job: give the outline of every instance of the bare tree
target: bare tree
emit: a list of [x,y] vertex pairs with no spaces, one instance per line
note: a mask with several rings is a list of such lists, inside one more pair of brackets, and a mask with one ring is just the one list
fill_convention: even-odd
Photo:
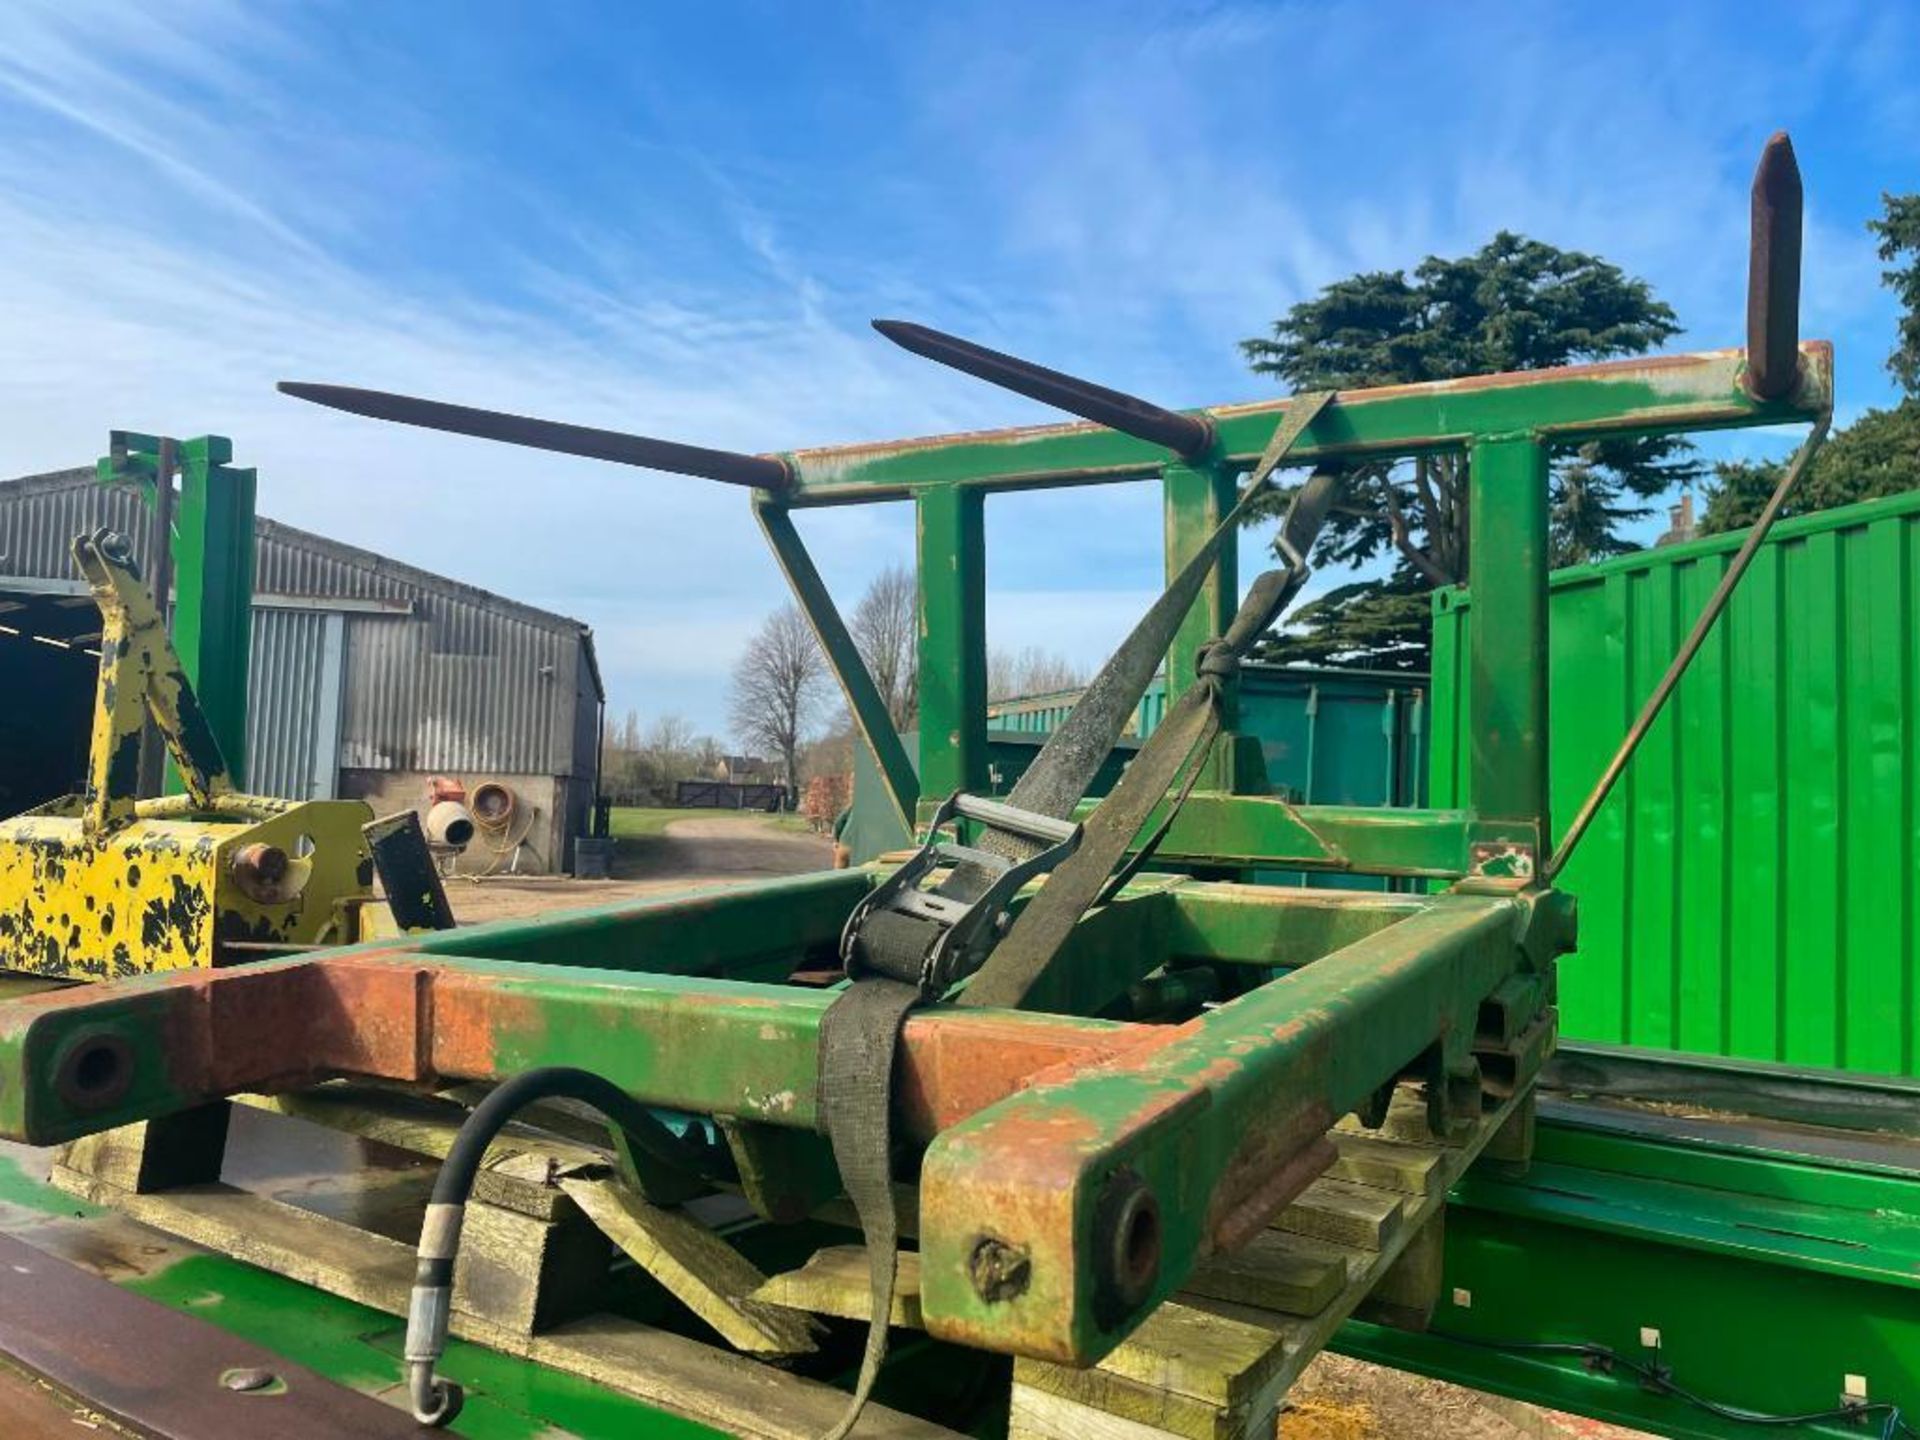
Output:
[[781,760],[789,795],[798,796],[798,753],[827,690],[827,667],[810,626],[791,603],[770,615],[748,645],[733,671],[730,715],[736,736],[744,746],[774,751]]
[[913,728],[918,706],[918,656],[917,587],[911,570],[896,562],[874,578],[856,606],[849,625],[852,638],[879,691],[896,729],[904,732]]
[[696,732],[688,719],[676,713],[667,713],[656,719],[645,731],[640,741],[637,755],[642,771],[662,793],[670,793],[677,781],[690,777],[695,771]]
[[988,694],[990,700],[1002,700],[1076,688],[1088,683],[1086,671],[1062,655],[1028,645],[1017,652],[993,649],[988,656]]
[[694,727],[684,716],[670,711],[656,719],[646,730],[642,747],[664,757],[677,757],[691,751],[697,742]]

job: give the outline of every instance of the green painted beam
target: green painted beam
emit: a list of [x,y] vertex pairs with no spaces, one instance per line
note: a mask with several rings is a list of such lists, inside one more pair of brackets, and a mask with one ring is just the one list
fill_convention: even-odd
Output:
[[922,793],[937,800],[961,789],[985,794],[987,782],[986,717],[986,655],[984,494],[978,490],[946,485],[920,491],[915,497],[920,610],[919,691],[920,788]]
[[[922,1301],[929,1332],[945,1340],[1081,1366],[1099,1360],[1155,1305],[1179,1288],[1201,1255],[1242,1244],[1272,1213],[1266,1187],[1339,1118],[1439,1043],[1467,1044],[1478,1002],[1515,967],[1517,935],[1532,906],[1525,900],[1455,895],[1437,898],[1420,911],[1185,1024],[1170,1040],[1029,1087],[945,1130],[929,1145],[921,1172]],[[1109,1269],[1127,1250],[1116,1218],[1116,1193],[1150,1195],[1157,1217],[1157,1259],[1146,1284],[1133,1295],[1114,1294]],[[1019,1293],[978,1293],[972,1281],[974,1253],[987,1240],[1025,1258],[1031,1277]],[[1448,1016],[1465,1016],[1466,1029],[1450,1029]]]
[[[250,1090],[289,1088],[343,1075],[404,1083],[504,1080],[529,1069],[558,1065],[584,1067],[651,1105],[799,1129],[818,1129],[818,1031],[835,990],[423,952],[403,943],[211,971],[175,971],[107,985],[32,995],[0,1005],[0,1137],[48,1145]],[[914,1027],[929,1027],[923,1090],[944,1084],[951,1104],[979,1106],[1037,1069],[1077,1057],[1103,1057],[1135,1040],[1134,1027],[1071,1017],[948,1007],[910,1022],[906,1075],[914,1074]],[[949,1056],[969,1057],[967,1072],[955,1077]]]
[[[1170,583],[1218,527],[1237,500],[1236,473],[1230,468],[1168,464],[1162,469],[1166,582]],[[1197,655],[1206,643],[1223,635],[1237,609],[1240,591],[1236,543],[1230,542],[1224,546],[1193,607],[1180,626],[1167,658],[1167,702],[1170,707],[1195,680]],[[1223,714],[1223,728],[1232,730],[1237,696],[1229,686],[1229,699]]]
[[860,738],[873,758],[890,804],[901,824],[910,828],[919,794],[919,782],[905,748],[869,670],[842,617],[795,528],[790,513],[763,492],[756,492],[754,513],[803,613],[808,619],[842,691]]
[[253,591],[254,587],[256,471],[231,465],[232,445],[224,436],[200,436],[180,446],[181,488],[176,514],[174,644],[236,786],[245,789]]
[[[1466,447],[1475,437],[1528,431],[1556,444],[1613,434],[1655,434],[1809,420],[1832,404],[1832,351],[1825,341],[1802,345],[1803,377],[1799,391],[1781,402],[1757,402],[1743,390],[1744,351],[1727,350],[1375,389],[1344,397],[1319,418],[1288,457],[1303,464],[1344,456],[1409,454]],[[957,483],[1000,490],[1153,476],[1169,461],[1166,450],[1088,423],[1005,429],[944,437],[802,450],[789,454],[799,476],[789,504],[845,503],[908,497],[924,486]],[[1291,402],[1281,399],[1203,409],[1216,426],[1222,460],[1245,467],[1260,454]]]
[[[1215,869],[1267,867],[1440,879],[1459,878],[1471,870],[1470,843],[1492,829],[1478,824],[1472,811],[1356,806],[1287,806],[1272,798],[1199,790],[1189,797],[1155,854],[1157,863]],[[933,816],[934,801],[922,800],[917,821],[923,825]],[[1076,808],[1075,819],[1085,820],[1098,802],[1090,799]],[[1158,825],[1162,811],[1156,809],[1142,828],[1143,835]]]
[[1547,605],[1549,484],[1546,448],[1533,433],[1481,441],[1470,452],[1470,566],[1483,614],[1498,617],[1498,623],[1475,627],[1469,636],[1472,792],[1479,815],[1531,825],[1540,836],[1547,833]]
[[[1129,884],[1115,900],[1086,914],[1024,999],[1021,1009],[1054,1014],[1106,1014],[1134,983],[1169,964],[1216,963],[1243,968],[1247,983],[1263,983],[1271,970],[1307,965],[1421,912],[1431,900],[1369,892],[1245,886],[1152,875]],[[1016,913],[1037,893],[1037,886],[1012,906]]]
[[835,965],[839,939],[848,915],[874,882],[873,871],[847,868],[773,878],[721,892],[711,885],[584,909],[570,909],[423,934],[409,943],[418,953],[440,957],[468,957],[599,970],[698,975],[760,981],[784,980],[801,960],[820,965]]
[[[1358,873],[1450,878],[1468,873],[1473,817],[1469,811],[1320,806],[1289,807],[1272,798],[1201,791],[1189,796],[1155,855],[1167,864],[1222,867],[1245,866],[1351,871]],[[1143,831],[1159,823],[1157,810]],[[1083,819],[1090,805],[1075,813]]]
[[1270,905],[1263,891],[1275,888],[1209,884],[1183,884],[1166,891],[1166,904],[1171,914],[1164,943],[1168,954],[1183,960],[1197,960],[1252,967],[1295,968],[1306,965],[1420,912],[1430,902],[1422,897],[1365,891],[1321,890],[1288,887],[1280,890],[1290,901],[1282,910]]

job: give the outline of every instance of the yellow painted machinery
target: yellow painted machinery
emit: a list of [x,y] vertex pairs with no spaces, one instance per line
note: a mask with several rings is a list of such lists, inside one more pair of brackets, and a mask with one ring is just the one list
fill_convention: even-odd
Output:
[[[144,589],[123,539],[101,530],[75,539],[73,553],[103,617],[98,688],[85,789],[0,823],[0,970],[93,981],[155,971],[216,966],[360,938],[372,897],[373,864],[362,830],[372,813],[362,801],[289,801],[238,793],[152,596]],[[165,741],[186,793],[153,799],[135,798],[143,729],[149,716]]]

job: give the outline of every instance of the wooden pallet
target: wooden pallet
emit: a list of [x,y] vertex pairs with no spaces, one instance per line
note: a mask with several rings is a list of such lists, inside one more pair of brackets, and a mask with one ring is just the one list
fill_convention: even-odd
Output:
[[[869,1303],[865,1253],[856,1245],[825,1248],[800,1269],[769,1278],[685,1210],[651,1206],[612,1177],[603,1128],[559,1109],[508,1129],[489,1150],[471,1200],[455,1287],[454,1334],[589,1379],[734,1434],[771,1440],[810,1440],[837,1419],[845,1393],[758,1362],[808,1353],[819,1315],[865,1320]],[[1238,1254],[1213,1258],[1099,1365],[1085,1370],[1020,1359],[1013,1372],[1010,1440],[1233,1440],[1273,1434],[1279,1403],[1301,1370],[1356,1308],[1389,1323],[1423,1326],[1437,1299],[1445,1192],[1483,1152],[1525,1154],[1532,1100],[1510,1094],[1446,1140],[1431,1136],[1417,1086],[1401,1085],[1379,1130],[1363,1132],[1351,1118],[1335,1129],[1332,1166]],[[354,1175],[323,1177],[296,1202],[221,1183],[229,1111],[215,1107],[76,1141],[55,1161],[54,1183],[165,1232],[391,1314],[405,1314],[413,1262],[412,1233],[328,1215],[328,1185],[375,1210],[379,1180]],[[243,1097],[236,1103],[431,1159],[444,1158],[466,1110],[454,1100],[336,1085],[284,1097]],[[606,1313],[602,1290],[615,1246],[705,1323],[725,1348]],[[953,1430],[873,1405],[854,1435],[953,1439]],[[903,1252],[893,1324],[919,1327],[918,1255]],[[419,1175],[393,1185],[415,1228],[422,1197]],[[1527,1078],[1552,1039],[1548,1020],[1544,1038],[1522,1038]],[[906,1189],[901,1222],[910,1236],[916,1196]]]
[[[793,1356],[811,1350],[817,1320],[750,1297],[766,1278],[720,1236],[682,1211],[652,1207],[610,1177],[603,1150],[520,1125],[490,1148],[470,1203],[456,1276],[452,1334],[604,1385],[653,1405],[752,1440],[815,1440],[845,1411],[846,1392],[752,1358]],[[218,1181],[227,1127],[218,1109],[87,1137],[58,1153],[51,1177],[57,1186],[170,1235],[396,1316],[405,1316],[414,1268],[414,1243],[322,1212],[346,1198],[355,1210],[382,1211],[381,1185],[400,1191],[392,1212],[417,1220],[424,1195],[418,1178],[320,1177],[300,1188],[302,1204]],[[443,1158],[464,1111],[450,1104],[327,1087],[298,1096],[244,1097],[241,1102],[431,1158]],[[725,1348],[596,1309],[615,1244],[711,1327]],[[873,1404],[853,1433],[857,1440],[959,1440],[952,1429]]]
[[[1100,1364],[1084,1370],[1024,1359],[1015,1363],[1009,1440],[1247,1440],[1274,1435],[1279,1404],[1304,1367],[1356,1309],[1386,1323],[1423,1327],[1438,1298],[1446,1192],[1478,1157],[1524,1141],[1532,1100],[1508,1097],[1463,1131],[1446,1139],[1432,1137],[1416,1087],[1402,1086],[1380,1131],[1368,1132],[1349,1119],[1332,1136],[1339,1158],[1241,1252],[1204,1262],[1181,1293],[1162,1306]],[[868,1269],[860,1246],[825,1248],[798,1270],[775,1276],[753,1293],[755,1299],[817,1314],[865,1320],[870,1312]],[[902,1251],[891,1322],[908,1328],[921,1325],[918,1255]]]

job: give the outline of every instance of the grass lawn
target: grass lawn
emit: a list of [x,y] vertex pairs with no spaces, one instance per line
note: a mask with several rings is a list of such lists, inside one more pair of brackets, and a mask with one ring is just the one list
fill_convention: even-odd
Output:
[[651,838],[663,834],[668,824],[679,819],[710,817],[719,812],[709,809],[691,809],[664,807],[616,807],[611,810],[609,825],[611,835],[618,840]]

